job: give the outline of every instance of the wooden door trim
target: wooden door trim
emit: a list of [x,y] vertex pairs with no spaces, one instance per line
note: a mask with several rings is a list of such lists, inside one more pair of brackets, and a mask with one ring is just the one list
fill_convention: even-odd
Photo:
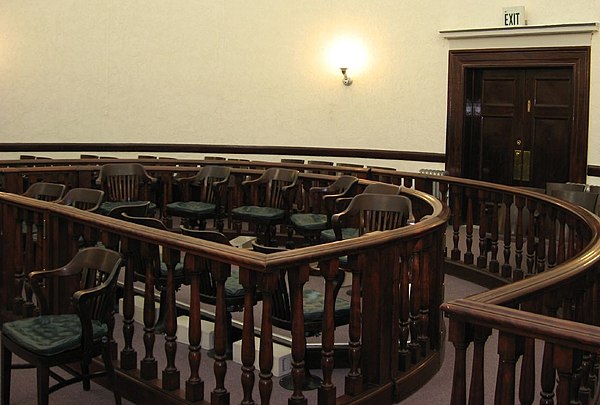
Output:
[[573,137],[571,141],[571,150],[569,176],[569,181],[580,182],[586,182],[588,137],[590,78],[590,47],[554,47],[546,48],[487,49],[479,50],[449,50],[448,93],[448,102],[446,148],[446,168],[452,176],[462,176],[464,168],[464,139],[463,141],[465,95],[464,90],[466,69],[477,68],[529,68],[570,67],[573,71],[573,94],[575,118],[573,124]]

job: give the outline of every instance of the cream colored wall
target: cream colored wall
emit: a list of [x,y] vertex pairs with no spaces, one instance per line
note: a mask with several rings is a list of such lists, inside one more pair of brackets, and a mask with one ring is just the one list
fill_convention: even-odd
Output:
[[[0,142],[160,142],[347,147],[445,152],[448,41],[438,33],[442,29],[499,26],[502,6],[510,5],[497,1],[458,0],[454,2],[381,0],[369,3],[353,0],[343,2],[259,0],[251,3],[238,0],[208,1],[108,0],[5,0],[0,3]],[[524,0],[531,24],[597,21],[600,4],[595,1],[566,2],[549,0],[543,3]],[[349,72],[355,83],[349,87],[342,86],[340,72],[328,66],[325,54],[330,42],[343,33],[361,38],[369,54],[363,71]],[[594,133],[599,124],[594,113],[600,83],[592,82],[590,164],[600,164]],[[406,169],[437,166],[430,164],[390,164]]]

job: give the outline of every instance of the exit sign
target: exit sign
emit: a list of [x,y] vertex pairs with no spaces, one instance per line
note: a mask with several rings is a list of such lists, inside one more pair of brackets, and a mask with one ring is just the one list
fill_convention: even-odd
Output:
[[519,6],[517,7],[507,7],[503,8],[503,26],[522,26],[526,25],[525,8],[524,6]]

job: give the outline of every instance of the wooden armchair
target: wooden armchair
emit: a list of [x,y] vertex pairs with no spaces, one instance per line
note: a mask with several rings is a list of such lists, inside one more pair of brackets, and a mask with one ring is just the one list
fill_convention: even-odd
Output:
[[22,195],[26,197],[34,198],[38,200],[47,201],[56,201],[61,199],[67,187],[63,184],[52,183],[42,182],[38,182],[30,185],[26,191]]
[[106,200],[99,208],[98,212],[107,215],[114,207],[125,205],[136,205],[142,202],[150,201],[150,212],[156,211],[156,205],[152,200],[151,193],[153,186],[157,183],[157,179],[149,175],[141,164],[133,163],[112,163],[101,166],[98,179],[95,181],[105,193]]
[[[354,227],[343,227],[338,230],[342,234],[339,239],[333,227],[332,228],[326,229],[322,231],[320,237],[321,241],[326,243],[338,240],[353,238],[359,236],[358,229]],[[400,195],[401,187],[396,185],[380,183],[374,183],[366,186],[362,193],[359,195],[368,194],[393,195]],[[344,197],[335,199],[335,212],[339,213],[347,209],[354,199],[356,197],[349,197],[351,198]]]
[[320,242],[320,236],[322,231],[332,226],[330,220],[335,211],[337,199],[342,198],[353,197],[356,192],[358,184],[358,178],[351,176],[341,176],[327,187],[310,187],[309,194],[311,202],[310,206],[313,208],[313,212],[307,213],[296,213],[291,215],[288,230],[288,245],[293,246],[293,235],[294,231],[302,235],[309,244],[316,244]]
[[183,218],[185,227],[199,227],[201,230],[205,228],[207,219],[214,219],[219,232],[223,232],[223,219],[226,214],[228,195],[228,188],[231,168],[222,166],[204,166],[194,177],[179,178],[174,181],[179,191],[180,201],[173,202],[166,205],[166,210],[167,216]]
[[[82,381],[84,390],[90,390],[90,378],[107,374],[111,381],[116,404],[121,403],[113,367],[109,344],[114,326],[113,313],[115,301],[115,289],[118,275],[121,265],[121,256],[116,252],[100,248],[88,248],[78,252],[72,260],[64,267],[53,270],[31,272],[28,276],[37,298],[42,315],[2,324],[1,345],[2,392],[1,405],[10,404],[10,387],[13,352],[33,367],[37,368],[37,404],[48,404],[48,397],[51,392],[76,382]],[[101,354],[104,362],[105,372],[90,374],[89,365],[92,359]],[[73,374],[73,378],[66,380],[50,369],[58,365]],[[67,365],[79,361],[81,365],[81,374]],[[57,302],[52,300],[61,296],[71,297],[70,301]],[[49,387],[49,376],[57,379],[58,383]]]
[[64,197],[56,202],[60,204],[74,207],[78,209],[93,212],[99,208],[104,198],[104,192],[101,190],[86,188],[75,188],[68,191]]
[[298,187],[298,170],[278,168],[269,168],[258,179],[242,181],[246,205],[232,209],[232,218],[239,234],[241,233],[241,223],[246,222],[256,225],[256,232],[259,242],[264,245],[273,245],[275,234],[274,229],[276,225],[288,223]]

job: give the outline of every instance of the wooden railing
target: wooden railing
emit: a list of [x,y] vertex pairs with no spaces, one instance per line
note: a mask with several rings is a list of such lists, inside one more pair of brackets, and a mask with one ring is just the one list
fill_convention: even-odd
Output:
[[[596,353],[600,350],[600,330],[598,326],[598,260],[600,256],[598,217],[571,204],[527,190],[444,176],[432,176],[378,169],[347,169],[362,178],[389,182],[429,193],[434,192],[450,209],[450,228],[445,236],[447,249],[445,267],[447,271],[492,287],[489,292],[443,304],[442,308],[450,320],[449,338],[456,351],[451,404],[461,404],[467,401],[467,375],[471,375],[468,399],[473,404],[484,403],[487,390],[483,383],[483,375],[498,371],[494,395],[496,403],[512,403],[517,400],[523,403],[594,403],[598,394],[598,362]],[[420,266],[425,269],[438,269],[440,263],[433,252],[441,243],[444,210],[435,208],[435,203],[409,190],[418,218],[430,214],[434,216],[415,226],[382,235],[372,235],[358,241],[342,242],[267,256],[225,248],[211,250],[203,243],[183,237],[144,231],[131,225],[126,228],[106,220],[99,224],[91,217],[84,220],[87,233],[99,232],[102,238],[114,233],[125,240],[135,239],[188,253],[239,266],[247,289],[259,288],[269,292],[269,275],[289,266],[303,280],[308,269],[306,264],[319,261],[327,284],[328,269],[335,268],[337,257],[348,253],[361,271],[363,287],[362,310],[377,308],[369,291],[380,288],[393,294],[387,298],[397,305],[397,330],[376,329],[377,338],[365,333],[350,336],[352,348],[360,341],[361,363],[357,370],[355,361],[340,397],[327,381],[319,392],[319,401],[343,403],[367,403],[374,398],[384,401],[398,400],[419,385],[400,378],[409,376],[439,348],[435,333],[424,333],[439,326],[438,312],[433,303],[441,296],[442,276],[435,271],[407,271],[403,266]],[[7,189],[30,179],[69,179],[71,187],[94,177],[94,167],[2,169]],[[393,267],[399,263],[399,272],[383,273],[438,278],[427,280],[431,287],[416,294],[401,292],[406,283],[398,279],[377,279],[381,274],[370,269]],[[259,387],[262,402],[266,403],[270,388],[268,327],[258,329],[266,335],[261,342],[261,367]],[[209,162],[242,168],[236,170],[236,181],[259,172],[262,167],[293,164],[254,162]],[[249,331],[244,327],[245,358],[242,379],[245,396],[254,378],[249,373],[253,362]],[[45,208],[32,206],[13,196],[2,195],[3,206],[19,206],[18,210],[35,213],[17,218],[41,218]],[[162,172],[163,185],[159,192],[163,201],[169,201],[169,176],[174,170],[160,162],[160,166],[146,166],[155,174]],[[325,377],[331,369],[331,336],[324,333],[321,358]],[[305,190],[316,182],[332,181],[328,176],[305,173],[301,176]],[[484,350],[490,335],[498,337],[497,355]],[[398,353],[391,368],[375,366],[389,353]],[[371,361],[371,345],[379,344],[388,337],[392,337]],[[13,267],[15,277],[2,273],[3,281],[22,278],[22,270]],[[292,333],[294,353],[301,353],[297,332]],[[303,358],[295,357],[293,366],[299,374]],[[16,247],[3,236],[3,249]],[[472,349],[472,364],[467,368],[467,354]],[[419,353],[417,342],[430,350]],[[358,393],[353,382],[360,372]],[[353,286],[353,301],[361,302],[358,296]],[[401,368],[407,358],[409,367],[406,372]],[[177,172],[196,170],[179,166]],[[244,319],[250,326],[255,321]]]
[[[292,360],[295,388],[289,399],[290,403],[307,403],[301,387],[305,361],[302,293],[313,263],[318,263],[325,295],[324,319],[320,355],[323,382],[319,388],[317,400],[319,404],[390,402],[399,400],[414,390],[440,367],[442,336],[439,307],[443,296],[442,247],[448,213],[441,203],[429,195],[407,188],[404,193],[413,201],[416,219],[428,216],[416,225],[386,232],[369,234],[357,239],[304,248],[268,255],[202,241],[171,232],[155,230],[54,204],[37,201],[9,193],[0,193],[0,209],[2,213],[2,316],[4,320],[34,314],[35,310],[25,279],[26,271],[53,268],[66,262],[82,244],[102,244],[126,252],[133,249],[143,252],[158,246],[168,270],[164,354],[165,364],[158,365],[154,335],[154,291],[152,268],[145,268],[144,328],[141,334],[134,322],[134,269],[129,262],[125,269],[123,321],[115,330],[123,336],[119,356],[120,376],[131,383],[138,379],[142,391],[151,388],[157,393],[148,403],[187,401],[197,403],[228,404],[232,389],[243,394],[243,403],[253,403],[257,394],[263,404],[280,402],[271,398],[273,390],[273,327],[271,321],[274,291],[281,271],[286,270],[292,286],[294,324],[291,332]],[[201,360],[200,341],[202,305],[197,295],[200,277],[195,266],[185,269],[190,291],[188,364],[176,363],[177,342],[175,269],[182,253],[193,256],[195,261],[209,260],[219,289],[223,290],[229,266],[239,266],[240,280],[246,291],[242,336],[242,367],[234,367],[225,357],[224,335],[226,326],[224,297],[218,296],[215,311],[215,360]],[[340,339],[334,326],[333,287],[341,256],[348,256],[348,269],[352,274],[350,327],[346,338],[347,369],[343,387],[335,387],[332,378]],[[87,185],[97,168],[89,166],[54,166],[45,168],[21,168],[18,177],[12,168],[2,169],[8,187],[32,180],[64,181],[71,187]],[[200,367],[214,371],[215,387],[205,387],[199,372]],[[150,171],[167,179],[184,168],[149,167]],[[228,373],[239,373],[242,385],[225,386]],[[260,324],[254,319],[255,291],[260,291]],[[255,332],[260,335],[259,370],[255,370]],[[307,175],[306,181],[332,182],[333,176]],[[235,175],[241,178],[259,173],[257,169],[239,169]],[[136,390],[125,390],[137,401]],[[141,344],[144,348],[143,357],[136,349]]]

